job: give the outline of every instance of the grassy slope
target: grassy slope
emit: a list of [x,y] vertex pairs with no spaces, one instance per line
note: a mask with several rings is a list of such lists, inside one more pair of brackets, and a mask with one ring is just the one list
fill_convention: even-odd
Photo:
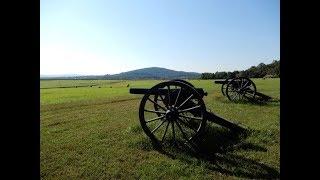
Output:
[[[253,134],[248,137],[237,142],[237,146],[232,146],[227,143],[229,135],[210,124],[208,128],[208,133],[205,138],[210,156],[213,144],[218,144],[222,147],[228,147],[226,151],[216,153],[215,159],[209,159],[197,158],[189,154],[178,152],[174,154],[174,158],[160,153],[152,149],[149,140],[144,134],[140,127],[138,117],[138,108],[141,95],[132,95],[128,93],[129,87],[150,87],[159,82],[154,80],[146,81],[99,81],[93,82],[80,80],[78,81],[41,81],[41,87],[73,86],[81,84],[99,83],[99,86],[88,87],[41,89],[41,174],[41,178],[84,179],[109,178],[133,179],[138,178],[146,179],[165,178],[169,179],[184,178],[198,179],[227,178],[261,178],[278,176],[280,152],[279,148],[280,134],[279,103],[273,102],[265,105],[237,104],[228,101],[220,92],[220,85],[214,84],[210,81],[198,80],[191,81],[195,86],[204,88],[209,94],[204,100],[208,109],[225,118],[240,122],[253,130]],[[279,79],[255,79],[258,91],[265,93],[273,97],[279,98]]]

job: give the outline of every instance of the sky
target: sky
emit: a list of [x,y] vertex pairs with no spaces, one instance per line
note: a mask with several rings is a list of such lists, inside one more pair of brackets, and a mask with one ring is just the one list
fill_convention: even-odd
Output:
[[197,72],[209,72],[243,70],[261,63],[267,64],[280,59],[280,0],[40,0],[40,74],[46,75],[59,74],[70,74],[93,75],[113,74],[136,69],[150,67],[162,67],[175,70]]

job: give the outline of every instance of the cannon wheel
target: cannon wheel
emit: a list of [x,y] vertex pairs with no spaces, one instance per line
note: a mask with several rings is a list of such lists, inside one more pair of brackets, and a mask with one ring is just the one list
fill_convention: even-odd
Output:
[[227,78],[224,83],[223,83],[221,87],[221,91],[224,97],[225,95],[226,97],[226,91],[225,93],[228,82],[229,84],[229,79],[233,79],[231,78]]
[[[186,84],[192,87],[194,87],[194,85],[187,81],[180,79],[176,79],[172,80],[169,81],[172,81],[181,82]],[[154,101],[156,102],[160,102],[163,101],[163,97],[160,95],[155,95],[154,97]],[[154,108],[157,112],[159,109],[159,107],[155,104],[154,103]],[[158,117],[162,115],[159,113],[157,113]]]
[[194,87],[194,85],[189,82],[185,80],[179,79],[175,79],[170,81],[175,81],[184,83],[192,87]]
[[249,100],[254,100],[255,98],[256,91],[256,87],[253,81],[248,78],[242,77],[238,77],[240,78],[235,78],[230,81],[227,85],[226,90],[226,95],[230,101],[236,101],[234,102],[243,101],[244,99]]
[[[199,93],[191,86],[182,82],[176,81],[166,81],[158,84],[151,88],[148,94],[145,94],[141,101],[139,109],[139,117],[142,128],[148,137],[155,143],[160,146],[167,145],[172,145],[172,143],[191,143],[202,133],[205,128],[207,119],[205,118],[206,108],[203,100]],[[161,96],[157,93],[159,89],[168,89],[168,94],[164,96],[164,101],[160,103],[153,100],[152,96]],[[147,109],[153,107],[154,103],[159,107],[157,110]]]

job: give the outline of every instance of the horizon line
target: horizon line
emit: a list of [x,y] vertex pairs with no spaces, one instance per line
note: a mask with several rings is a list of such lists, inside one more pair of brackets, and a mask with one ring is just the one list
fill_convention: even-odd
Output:
[[[117,73],[107,73],[99,74],[101,73],[96,74],[80,73],[72,73],[54,74],[41,74],[40,72],[40,76],[51,76],[53,77],[64,76],[68,77],[67,76],[71,77],[78,76],[97,76],[110,75],[114,75],[126,72],[142,69],[151,68],[162,68],[175,71],[180,71],[184,72],[197,73],[201,74],[202,73],[215,73],[213,72],[203,72],[189,71],[179,70],[171,69],[164,67],[151,66],[151,67],[140,68],[136,69],[129,70]],[[243,70],[235,70],[237,69],[230,71],[225,71],[227,70],[221,71],[214,71],[217,72],[228,72],[239,71],[243,71],[253,66],[253,65]],[[267,64],[265,65],[272,64],[272,62]],[[277,59],[277,61],[280,61],[280,59]]]

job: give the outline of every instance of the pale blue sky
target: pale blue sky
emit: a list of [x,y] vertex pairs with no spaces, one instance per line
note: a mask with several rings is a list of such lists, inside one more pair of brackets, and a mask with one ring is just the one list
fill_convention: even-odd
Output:
[[41,0],[40,29],[40,74],[110,74],[147,67],[162,67],[177,70],[199,72],[209,72],[243,70],[253,65],[257,65],[261,62],[270,63],[275,59],[280,59],[280,15],[279,0]]

